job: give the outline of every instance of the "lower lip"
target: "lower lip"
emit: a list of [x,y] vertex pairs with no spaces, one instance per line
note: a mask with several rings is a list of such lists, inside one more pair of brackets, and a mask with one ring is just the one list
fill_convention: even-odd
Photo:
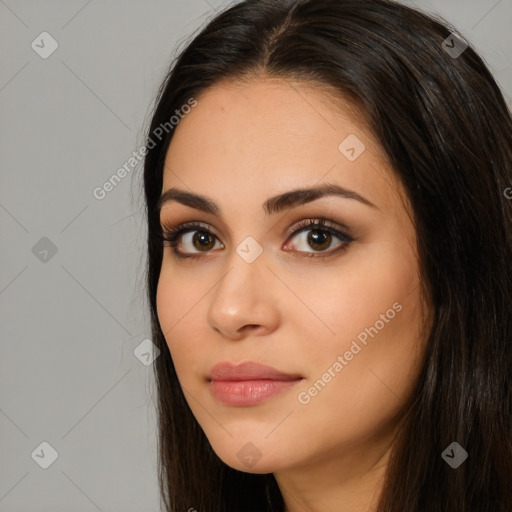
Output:
[[214,380],[209,383],[210,389],[214,397],[221,402],[228,405],[239,406],[248,406],[257,404],[271,397],[281,393],[292,387],[303,379],[283,381],[264,379],[260,380],[232,381],[220,381]]

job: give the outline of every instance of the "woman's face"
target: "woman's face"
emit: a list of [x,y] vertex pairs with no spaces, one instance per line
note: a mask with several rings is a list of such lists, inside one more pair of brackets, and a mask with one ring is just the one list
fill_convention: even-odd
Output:
[[[202,225],[178,236],[176,250],[190,258],[178,258],[170,246],[165,246],[157,295],[158,315],[186,400],[218,456],[227,464],[241,471],[263,473],[342,466],[356,472],[374,464],[388,447],[394,429],[422,365],[424,341],[416,237],[401,187],[361,118],[344,105],[303,84],[260,78],[244,85],[222,84],[208,89],[177,127],[166,157],[162,193],[175,189],[184,192],[163,203],[160,218],[165,231],[193,221]],[[287,375],[286,379],[263,373],[217,374],[211,383],[212,368],[220,362],[235,365],[248,362],[261,363]],[[298,189],[327,190],[327,185],[341,193],[295,193]],[[325,226],[314,226],[319,219],[325,219]],[[196,195],[209,201],[189,200]]]

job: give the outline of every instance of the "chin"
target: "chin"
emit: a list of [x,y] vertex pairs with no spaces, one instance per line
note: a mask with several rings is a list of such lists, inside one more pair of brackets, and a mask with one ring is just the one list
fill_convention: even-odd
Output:
[[228,466],[239,471],[255,474],[263,474],[272,473],[284,467],[284,460],[288,461],[285,465],[289,465],[290,459],[285,457],[285,453],[276,453],[274,446],[270,442],[265,444],[256,440],[254,442],[248,441],[241,442],[230,439],[227,446],[217,447],[212,444],[212,448],[220,459]]

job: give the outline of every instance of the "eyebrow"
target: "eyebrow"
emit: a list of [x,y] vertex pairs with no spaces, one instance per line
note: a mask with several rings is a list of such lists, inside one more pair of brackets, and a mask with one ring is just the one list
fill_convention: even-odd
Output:
[[[376,205],[356,192],[336,185],[327,183],[317,186],[292,190],[272,197],[265,201],[263,208],[264,212],[268,215],[274,214],[304,204],[311,202],[320,198],[333,195],[355,200],[378,210]],[[220,207],[211,199],[205,196],[192,193],[175,188],[171,188],[164,192],[159,199],[155,208],[159,214],[164,205],[172,201],[176,201],[184,205],[212,214],[219,214],[221,211]]]

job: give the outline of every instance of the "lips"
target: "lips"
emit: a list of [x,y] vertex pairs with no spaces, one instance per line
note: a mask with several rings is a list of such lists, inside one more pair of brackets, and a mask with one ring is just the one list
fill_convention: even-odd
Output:
[[237,365],[233,365],[232,363],[224,362],[215,365],[211,370],[207,380],[222,381],[237,381],[258,380],[289,381],[298,380],[304,378],[298,374],[290,374],[282,372],[272,367],[258,363],[252,362],[248,362]]
[[235,365],[229,363],[221,363],[214,366],[208,377],[209,389],[215,399],[225,405],[234,406],[254,406],[295,387],[303,379],[302,375],[282,372],[272,367],[252,362]]

